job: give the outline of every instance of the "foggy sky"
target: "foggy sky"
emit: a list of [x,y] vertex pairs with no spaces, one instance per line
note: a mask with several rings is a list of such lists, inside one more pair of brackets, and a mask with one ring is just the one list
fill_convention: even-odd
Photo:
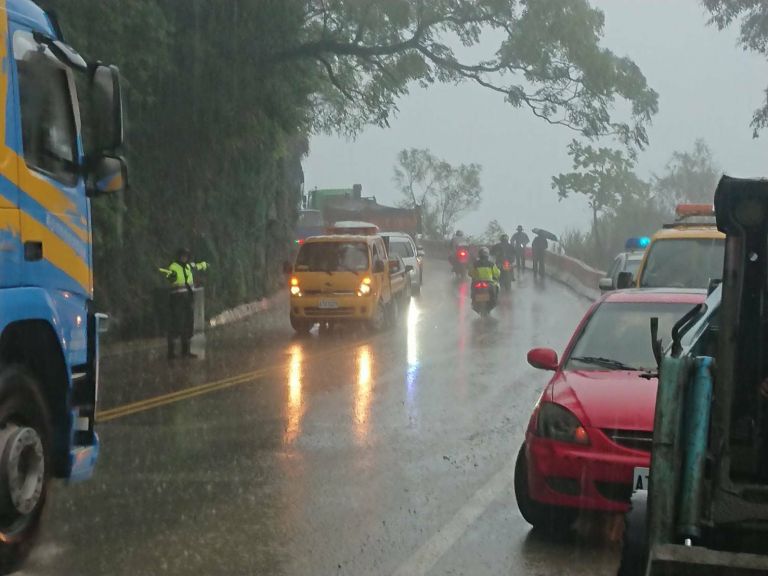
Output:
[[[426,148],[453,164],[475,162],[482,164],[483,202],[479,210],[466,216],[459,226],[469,233],[481,234],[490,219],[498,218],[507,231],[519,223],[527,228],[538,226],[560,233],[567,228],[588,226],[590,215],[585,200],[577,199],[560,202],[550,184],[552,175],[571,169],[566,146],[577,135],[565,128],[550,126],[523,109],[515,109],[504,103],[502,97],[466,83],[460,86],[436,85],[426,90],[416,88],[399,102],[400,111],[388,130],[370,126],[352,142],[340,137],[319,136],[312,138],[310,156],[304,161],[306,189],[347,187],[361,182],[365,195],[375,195],[380,203],[393,204],[400,198],[391,181],[396,154],[403,148]],[[721,170],[736,176],[768,176],[768,131],[755,141],[749,125],[753,111],[760,105],[768,82],[768,63],[761,56],[742,51],[737,45],[737,28],[721,32],[707,24],[707,15],[696,0],[593,0],[606,14],[604,46],[634,59],[660,97],[660,110],[649,129],[650,145],[640,158],[638,172],[642,177],[661,172],[672,151],[691,149],[696,138],[704,138],[710,146]]]

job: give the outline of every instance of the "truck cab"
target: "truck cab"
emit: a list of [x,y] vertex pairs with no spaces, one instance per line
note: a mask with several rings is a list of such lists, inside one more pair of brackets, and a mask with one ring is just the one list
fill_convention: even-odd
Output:
[[677,216],[675,222],[667,225],[653,235],[637,274],[637,288],[690,288],[707,289],[712,281],[720,280],[722,271],[725,236],[715,227],[713,205],[700,205],[680,204],[676,210]]
[[0,574],[13,568],[28,551],[39,522],[50,478],[81,480],[91,476],[100,449],[94,423],[98,388],[98,337],[100,316],[93,307],[93,260],[90,201],[97,196],[124,189],[127,174],[124,161],[117,155],[123,136],[119,73],[115,67],[88,63],[63,40],[57,21],[29,0],[0,0],[0,199]]
[[353,321],[365,323],[374,330],[380,330],[386,326],[393,324],[410,299],[409,271],[400,257],[390,258],[383,238],[377,234],[335,234],[309,238],[302,246],[293,265],[290,280],[291,302],[290,319],[292,327],[299,333],[308,333],[317,322],[322,325]]

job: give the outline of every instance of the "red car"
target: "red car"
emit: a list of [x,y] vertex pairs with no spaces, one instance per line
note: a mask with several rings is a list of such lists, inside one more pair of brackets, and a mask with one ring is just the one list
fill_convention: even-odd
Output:
[[659,317],[659,336],[668,345],[673,324],[695,305],[704,301],[707,293],[697,290],[651,289],[612,292],[605,295],[589,309],[571,339],[560,362],[554,349],[537,348],[528,352],[528,362],[535,367],[555,372],[535,406],[515,465],[515,492],[521,514],[532,526],[550,530],[569,527],[579,509],[622,512],[627,510],[632,488],[634,467],[649,467],[657,385],[656,364],[651,346],[650,317]]

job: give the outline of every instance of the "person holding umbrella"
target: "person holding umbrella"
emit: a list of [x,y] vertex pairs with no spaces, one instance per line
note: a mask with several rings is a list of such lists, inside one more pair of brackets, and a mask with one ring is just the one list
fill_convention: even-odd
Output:
[[556,241],[557,237],[553,234],[545,230],[535,228],[531,231],[536,235],[532,243],[532,258],[534,279],[538,276],[543,279],[545,275],[545,256],[549,245],[548,240]]

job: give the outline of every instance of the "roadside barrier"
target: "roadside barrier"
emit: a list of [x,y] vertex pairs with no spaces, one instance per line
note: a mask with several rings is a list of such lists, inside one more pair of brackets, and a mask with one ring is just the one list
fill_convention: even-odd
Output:
[[[599,281],[606,273],[591,267],[583,262],[571,257],[547,251],[545,265],[546,275],[567,286],[584,297],[594,300],[600,297]],[[421,242],[427,258],[431,258],[447,260],[450,254],[450,245],[446,242],[426,240]],[[530,274],[532,255],[530,246],[526,251],[526,263]],[[471,253],[476,254],[479,247],[474,245],[469,247]]]

